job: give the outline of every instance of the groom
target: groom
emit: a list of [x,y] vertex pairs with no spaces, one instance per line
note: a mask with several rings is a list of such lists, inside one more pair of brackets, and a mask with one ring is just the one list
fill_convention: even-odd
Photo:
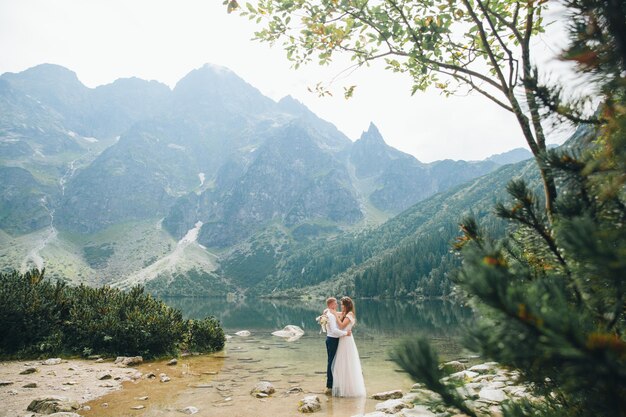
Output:
[[350,330],[346,332],[338,328],[336,317],[334,313],[336,311],[338,304],[336,298],[331,297],[326,300],[327,308],[324,313],[327,317],[328,321],[327,326],[327,330],[326,345],[328,357],[327,370],[327,380],[325,394],[329,395],[332,394],[333,381],[332,368],[332,364],[336,354],[339,342],[339,338],[351,334]]

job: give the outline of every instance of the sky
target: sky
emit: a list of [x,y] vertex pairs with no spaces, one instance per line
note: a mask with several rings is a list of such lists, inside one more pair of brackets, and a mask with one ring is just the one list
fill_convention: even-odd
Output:
[[[163,82],[172,88],[190,71],[209,63],[229,68],[264,94],[277,101],[288,94],[295,97],[322,118],[333,123],[352,140],[357,140],[373,121],[388,144],[412,155],[423,162],[445,159],[478,160],[519,147],[527,147],[514,116],[479,95],[445,98],[434,90],[410,96],[411,82],[406,76],[385,71],[382,64],[360,69],[348,75],[341,75],[335,85],[341,90],[342,85],[357,85],[353,98],[346,100],[341,93],[321,98],[307,90],[319,82],[328,82],[338,76],[348,65],[343,61],[324,67],[313,64],[295,71],[280,47],[252,41],[256,25],[237,14],[227,14],[221,0],[0,0],[0,73],[21,71],[42,63],[58,64],[72,70],[85,85],[92,88],[125,77],[135,77]],[[545,65],[561,70],[555,56],[564,37],[555,31],[536,39],[534,46]],[[561,143],[569,132],[558,131],[548,133],[548,142]],[[551,17],[558,20],[560,14],[554,13]]]

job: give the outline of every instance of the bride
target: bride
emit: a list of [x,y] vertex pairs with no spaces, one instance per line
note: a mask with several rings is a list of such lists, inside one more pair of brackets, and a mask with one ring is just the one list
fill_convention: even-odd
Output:
[[[332,395],[339,397],[365,397],[366,393],[359,355],[356,345],[352,336],[346,336],[340,338],[335,358],[332,367],[333,381]],[[350,297],[343,297],[341,300],[342,307],[341,312],[335,312],[337,318],[338,326],[342,329],[347,330],[351,329],[356,324],[356,320],[354,304]]]

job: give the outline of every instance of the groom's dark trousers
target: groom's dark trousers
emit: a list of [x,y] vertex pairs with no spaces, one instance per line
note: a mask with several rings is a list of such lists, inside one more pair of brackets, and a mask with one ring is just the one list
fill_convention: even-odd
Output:
[[332,364],[336,354],[339,342],[339,338],[335,338],[327,336],[326,339],[326,345],[328,357],[327,372],[327,380],[326,387],[332,389],[333,385]]

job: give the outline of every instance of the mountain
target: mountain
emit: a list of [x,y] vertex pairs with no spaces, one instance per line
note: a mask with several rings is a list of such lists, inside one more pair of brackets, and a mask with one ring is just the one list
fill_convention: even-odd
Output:
[[447,160],[424,164],[413,157],[387,145],[375,125],[371,124],[369,128],[351,148],[350,161],[354,168],[356,178],[362,182],[367,181],[372,192],[369,196],[369,201],[378,209],[395,214],[428,197],[462,183],[490,172],[497,168],[496,164],[490,161],[472,162]]
[[[283,278],[301,254],[316,257],[314,252],[354,234],[360,236],[421,201],[499,168],[495,161],[442,161],[426,164],[386,144],[378,129],[372,124],[355,143],[291,96],[274,102],[229,69],[209,64],[188,73],[172,89],[158,82],[127,78],[94,88],[85,87],[74,72],[56,65],[44,64],[19,73],[0,75],[0,242],[0,269],[46,264],[48,275],[76,282],[113,284],[124,288],[139,283],[160,294],[206,295],[253,289],[266,291],[289,282]],[[337,269],[340,263],[328,260]]]
[[533,158],[532,153],[528,149],[524,148],[517,148],[503,153],[492,155],[485,160],[494,162],[500,165],[512,164],[515,163]]

